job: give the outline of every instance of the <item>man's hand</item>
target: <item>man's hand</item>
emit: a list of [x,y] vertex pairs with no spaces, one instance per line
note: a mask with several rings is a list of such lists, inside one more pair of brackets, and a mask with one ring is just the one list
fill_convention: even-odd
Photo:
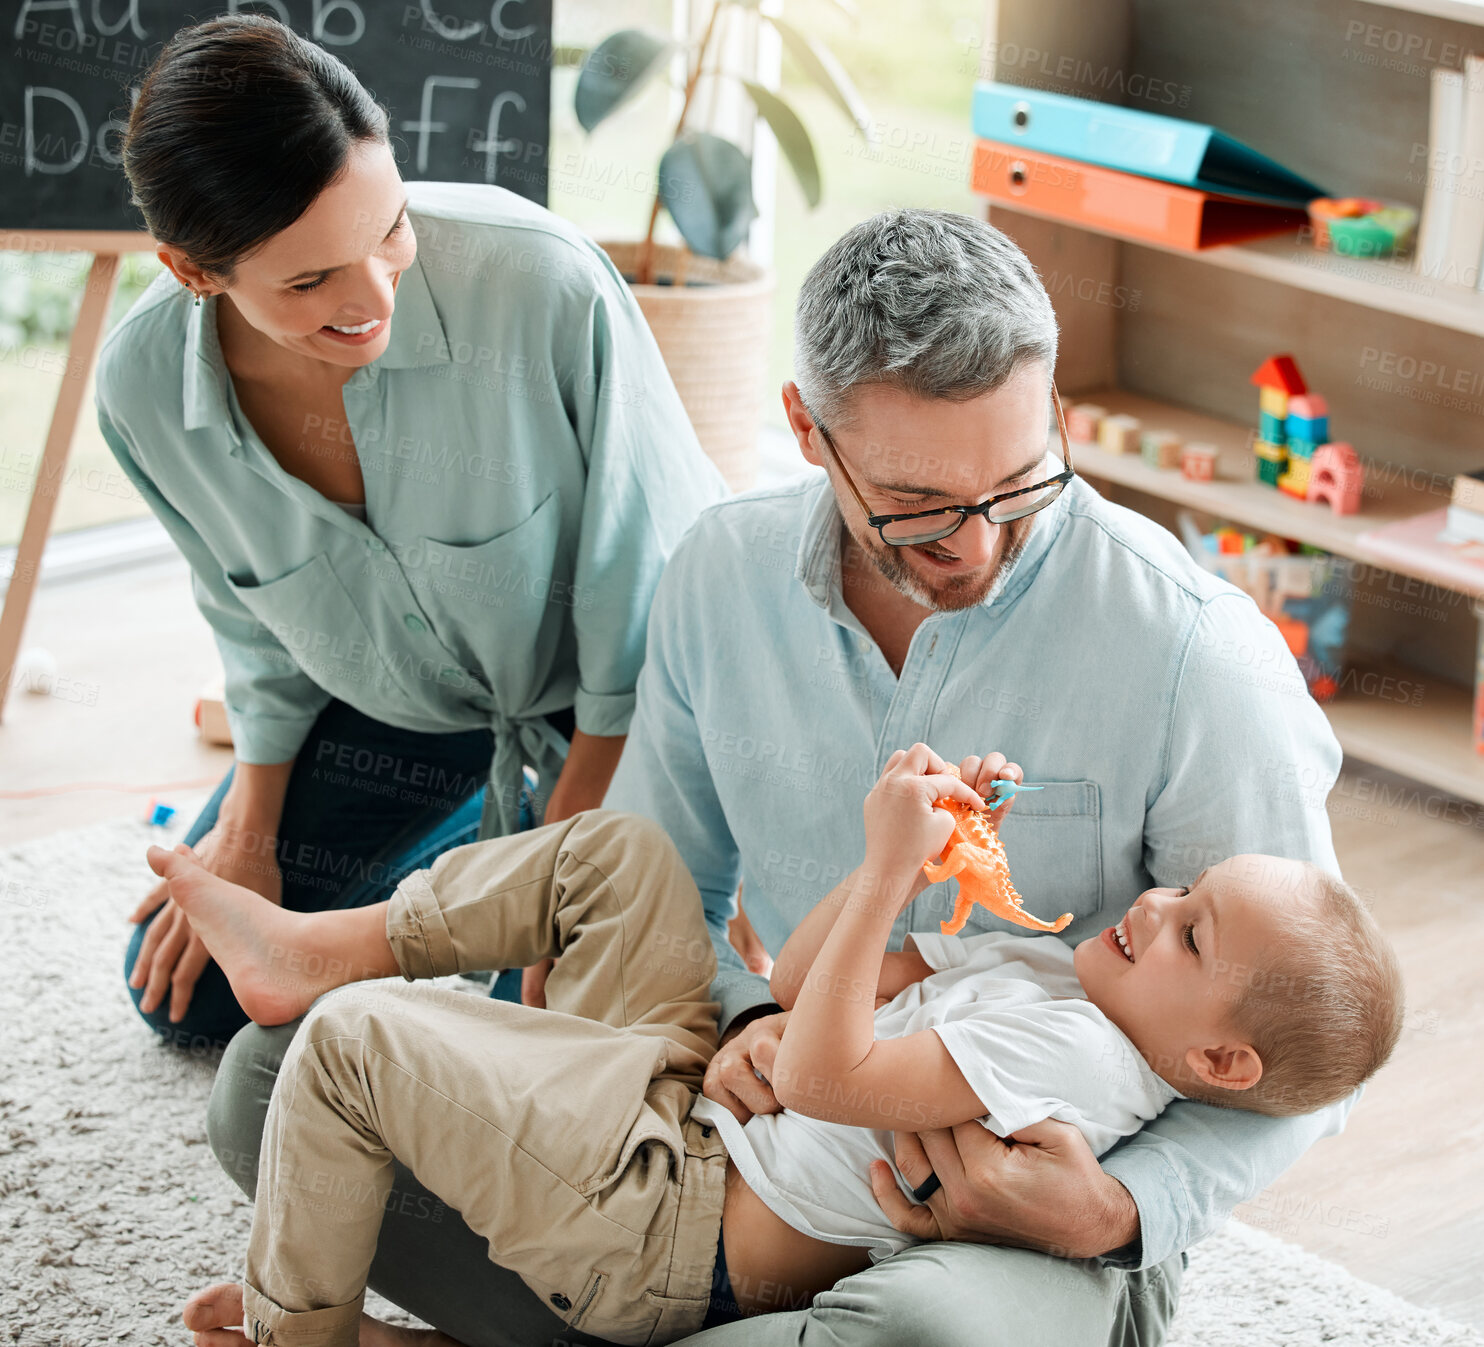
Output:
[[994,1243],[1034,1249],[1062,1258],[1093,1258],[1128,1244],[1139,1235],[1138,1210],[1126,1189],[1102,1170],[1077,1127],[1050,1118],[1012,1135],[1012,1145],[973,1120],[945,1130],[895,1134],[895,1163],[905,1181],[916,1189],[934,1172],[943,1185],[920,1206],[905,1198],[885,1162],[872,1163],[870,1177],[875,1197],[895,1229],[921,1238]]
[[788,1015],[786,1011],[751,1019],[736,1033],[725,1038],[708,1066],[703,1085],[704,1096],[724,1105],[743,1124],[754,1114],[769,1114],[782,1111],[769,1082]]
[[[1023,772],[1019,764],[1008,762],[1003,753],[995,752],[983,758],[972,755],[964,759],[959,768],[962,779],[980,796],[988,797],[995,780],[1011,780],[1017,785],[1023,783]],[[997,830],[1013,806],[1016,795],[1012,793],[1003,803],[985,814],[985,819],[989,826]]]
[[[184,914],[170,898],[167,882],[157,884],[129,917],[137,925],[159,909],[143,940],[128,982],[132,988],[144,990],[139,1009],[151,1014],[169,994],[169,1022],[178,1023],[185,1015],[197,983],[211,957]],[[192,850],[210,872],[255,891],[275,904],[281,902],[281,876],[276,859],[276,839],[237,831],[220,823],[197,842]]]

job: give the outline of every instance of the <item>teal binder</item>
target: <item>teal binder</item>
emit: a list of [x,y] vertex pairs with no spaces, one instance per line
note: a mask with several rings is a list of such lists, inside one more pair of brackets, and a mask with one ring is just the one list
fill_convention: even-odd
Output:
[[1211,126],[1111,104],[996,82],[980,81],[975,88],[971,121],[976,136],[1067,158],[1219,194],[1275,204],[1302,204],[1330,193]]

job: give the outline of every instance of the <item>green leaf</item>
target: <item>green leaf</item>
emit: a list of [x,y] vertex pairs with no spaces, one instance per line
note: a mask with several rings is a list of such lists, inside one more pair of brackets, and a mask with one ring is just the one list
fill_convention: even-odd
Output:
[[711,133],[693,131],[681,135],[664,154],[659,164],[659,196],[691,252],[724,261],[745,238],[749,224],[758,214],[751,192],[751,160],[734,145]]
[[821,197],[820,172],[812,142],[804,125],[790,106],[773,92],[754,82],[743,79],[743,83],[762,117],[767,123],[789,163],[811,209],[819,204]]
[[637,95],[646,83],[661,70],[674,45],[671,40],[637,29],[628,29],[612,34],[589,53],[579,74],[574,97],[574,107],[579,122],[588,133],[619,107]]
[[763,17],[778,31],[786,47],[807,75],[830,95],[867,141],[874,141],[868,108],[838,61],[824,45],[780,17],[764,13]]

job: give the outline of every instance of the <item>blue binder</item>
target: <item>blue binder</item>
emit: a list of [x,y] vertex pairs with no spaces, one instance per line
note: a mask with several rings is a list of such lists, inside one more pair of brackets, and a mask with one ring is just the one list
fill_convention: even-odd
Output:
[[1192,187],[1207,192],[1276,204],[1301,204],[1330,193],[1210,126],[1111,104],[996,82],[980,81],[975,87],[972,114],[973,131],[977,136],[1096,165]]

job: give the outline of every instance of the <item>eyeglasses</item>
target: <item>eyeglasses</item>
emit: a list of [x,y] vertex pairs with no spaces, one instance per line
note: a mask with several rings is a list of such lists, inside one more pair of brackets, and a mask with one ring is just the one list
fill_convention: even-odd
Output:
[[892,514],[873,513],[844,464],[827,430],[816,420],[816,426],[870,526],[876,529],[885,544],[897,547],[917,545],[940,540],[951,535],[971,516],[982,515],[990,524],[1004,524],[1026,517],[1052,504],[1075,474],[1060,399],[1053,387],[1052,400],[1062,445],[1063,471],[1035,485],[996,495],[976,505],[942,507],[935,510]]

